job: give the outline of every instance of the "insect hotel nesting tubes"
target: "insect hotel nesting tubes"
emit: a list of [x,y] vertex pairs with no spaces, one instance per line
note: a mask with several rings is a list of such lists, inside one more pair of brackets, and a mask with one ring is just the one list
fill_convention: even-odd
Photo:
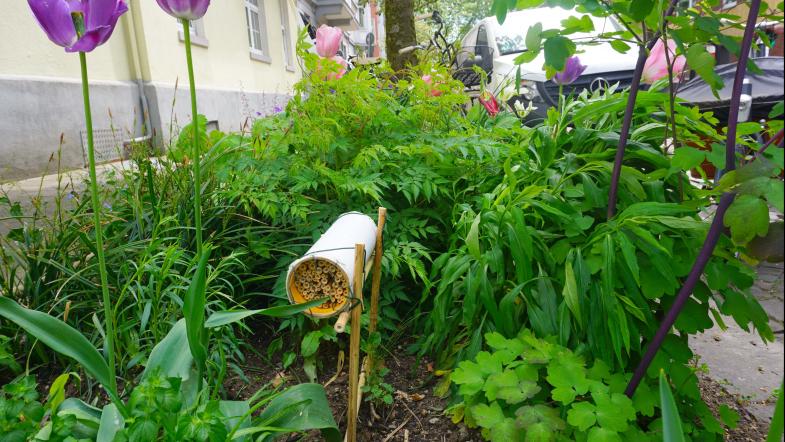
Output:
[[325,318],[333,316],[348,308],[352,304],[354,277],[355,244],[363,244],[365,248],[364,263],[368,263],[375,246],[377,229],[377,224],[369,217],[359,212],[350,212],[341,215],[302,257],[293,262],[289,267],[286,280],[287,294],[291,303],[299,304],[322,298],[328,298],[325,302],[304,312],[312,317]]

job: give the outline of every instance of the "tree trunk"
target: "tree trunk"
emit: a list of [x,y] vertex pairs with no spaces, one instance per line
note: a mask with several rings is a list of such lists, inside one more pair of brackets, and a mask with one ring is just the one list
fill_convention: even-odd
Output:
[[387,57],[394,70],[401,70],[408,63],[416,63],[415,53],[403,54],[399,54],[400,49],[417,44],[414,22],[414,0],[384,0],[384,9],[386,33],[386,45]]

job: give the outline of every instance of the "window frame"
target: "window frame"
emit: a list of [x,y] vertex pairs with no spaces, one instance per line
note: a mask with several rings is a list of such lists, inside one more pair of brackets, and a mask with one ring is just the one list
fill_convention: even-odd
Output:
[[[209,47],[209,41],[206,35],[203,18],[189,21],[189,26],[191,30],[190,37],[192,45],[200,46],[205,48]],[[178,37],[181,42],[185,42],[185,36],[182,27],[181,21],[177,18],[177,22],[179,26],[178,33]]]
[[[246,19],[249,51],[250,58],[254,60],[266,63],[271,63],[272,59],[270,55],[269,46],[269,40],[267,34],[268,23],[266,17],[264,0],[244,0],[244,7]],[[250,13],[256,13],[258,22],[260,29],[257,30],[259,34],[259,42],[260,48],[255,48],[253,42],[253,22]]]
[[288,0],[279,0],[279,4],[281,23],[283,58],[286,71],[295,72],[295,64],[294,60],[295,56],[293,49]]

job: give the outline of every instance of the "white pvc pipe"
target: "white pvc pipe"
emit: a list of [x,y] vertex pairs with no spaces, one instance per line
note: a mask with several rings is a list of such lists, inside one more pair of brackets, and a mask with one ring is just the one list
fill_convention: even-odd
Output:
[[[320,306],[309,309],[305,313],[318,318],[330,317],[339,313],[349,307],[354,296],[354,273],[355,245],[362,243],[365,248],[365,263],[368,263],[375,247],[376,233],[376,223],[368,216],[358,212],[351,212],[340,215],[330,227],[303,256],[290,264],[287,275],[286,284],[288,299],[293,303],[302,303],[307,301],[296,285],[294,279],[295,271],[304,263],[310,260],[318,261],[320,265],[328,264],[334,266],[342,273],[349,285],[349,294],[341,304],[327,308]],[[324,296],[332,294],[325,291]]]

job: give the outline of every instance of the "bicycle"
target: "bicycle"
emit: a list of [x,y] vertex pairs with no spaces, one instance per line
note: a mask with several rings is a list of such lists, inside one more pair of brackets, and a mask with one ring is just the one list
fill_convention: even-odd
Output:
[[[437,26],[427,45],[418,44],[399,49],[399,54],[404,55],[418,50],[438,52],[439,61],[443,65],[451,69],[453,78],[459,81],[464,85],[465,91],[474,103],[481,92],[482,75],[475,70],[475,66],[480,66],[487,76],[491,76],[493,65],[483,60],[492,60],[492,48],[486,46],[482,47],[468,47],[457,50],[454,44],[449,42],[443,32],[445,24],[441,15],[438,11],[419,15],[414,18],[416,22],[429,20],[433,21]],[[480,56],[476,55],[478,50],[485,52]]]

